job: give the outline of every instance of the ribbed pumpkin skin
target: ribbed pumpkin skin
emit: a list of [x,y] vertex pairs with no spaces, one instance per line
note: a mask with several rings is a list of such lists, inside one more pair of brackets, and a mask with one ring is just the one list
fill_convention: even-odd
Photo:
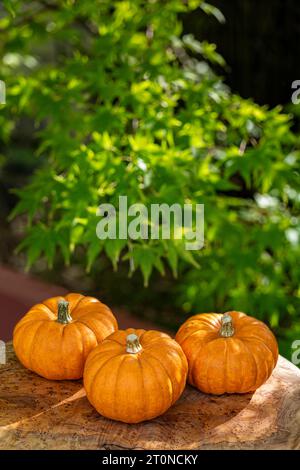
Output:
[[[95,298],[74,293],[70,293],[64,297],[54,297],[32,307],[28,312],[16,325],[13,335],[13,342],[15,353],[22,364],[27,368],[45,378],[54,380],[77,379],[82,378],[85,361],[88,355],[101,341],[117,329],[117,321],[108,307]],[[57,323],[57,305],[60,300],[67,300],[69,304],[69,311],[73,321],[68,324]]]
[[218,395],[226,393],[245,393],[254,391],[264,383],[270,376],[277,362],[278,356],[278,348],[276,339],[268,327],[262,322],[241,312],[229,312],[232,319],[235,331],[233,336],[226,338],[220,337],[221,319],[223,315],[214,313],[200,314],[191,317],[181,326],[176,335],[176,339],[181,346],[187,357],[189,366],[188,382],[205,393]]
[[[188,368],[186,358],[177,342],[166,334],[156,331],[151,331],[128,329],[124,331],[119,330],[101,343],[88,357],[84,371],[84,385],[89,401],[100,414],[108,418],[128,423],[137,423],[154,418],[164,413],[181,395],[185,386]],[[126,352],[126,339],[128,335],[133,333],[138,336],[142,349],[139,353],[132,354]]]

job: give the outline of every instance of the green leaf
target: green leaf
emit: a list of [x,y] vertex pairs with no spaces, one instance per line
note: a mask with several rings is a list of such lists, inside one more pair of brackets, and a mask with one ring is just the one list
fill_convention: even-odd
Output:
[[3,0],[4,7],[6,8],[6,9],[10,14],[14,19],[16,15],[15,5],[15,1],[13,0]]
[[103,249],[103,244],[98,238],[94,238],[90,244],[89,244],[87,252],[87,265],[86,269],[88,273],[90,272],[93,265],[93,264],[98,256],[99,256]]
[[174,277],[177,278],[178,272],[178,254],[176,248],[172,242],[169,242],[167,245],[166,256],[169,264],[172,270]]
[[111,261],[115,271],[117,268],[117,266],[122,249],[127,245],[127,240],[125,239],[111,239],[113,240],[108,239],[105,241],[105,245],[104,248],[107,255]]
[[200,7],[205,13],[213,16],[221,23],[225,23],[226,21],[226,20],[223,14],[218,8],[213,5],[209,4],[205,2],[200,3]]

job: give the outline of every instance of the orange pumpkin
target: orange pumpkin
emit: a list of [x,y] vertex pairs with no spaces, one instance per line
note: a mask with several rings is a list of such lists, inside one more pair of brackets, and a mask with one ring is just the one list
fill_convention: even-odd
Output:
[[176,338],[186,355],[189,365],[188,382],[205,393],[217,394],[232,393],[245,393],[254,391],[266,381],[271,374],[277,362],[278,356],[278,348],[276,340],[269,328],[262,322],[241,312],[232,311],[223,315],[214,313],[200,314],[191,317],[182,325],[177,333]]
[[87,360],[84,371],[84,386],[89,400],[99,413],[108,418],[129,423],[137,423],[154,418],[164,413],[180,396],[184,389],[188,370],[186,357],[178,343],[166,334],[156,331],[151,331],[128,329],[124,331],[119,330],[101,343],[96,349],[92,351]]
[[32,307],[24,317],[19,321],[14,330],[13,337],[14,350],[21,363],[27,368],[48,379],[58,380],[71,379],[78,379],[82,377],[85,362],[88,355],[101,341],[117,329],[117,322],[111,310],[105,305],[95,298],[74,293],[70,293],[64,297],[54,297]]

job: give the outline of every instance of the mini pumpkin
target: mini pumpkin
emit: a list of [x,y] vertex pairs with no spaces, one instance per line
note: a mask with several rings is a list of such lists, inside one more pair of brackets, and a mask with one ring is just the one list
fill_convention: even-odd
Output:
[[188,369],[186,357],[178,343],[168,335],[157,331],[151,331],[128,329],[124,331],[120,330],[114,333],[91,352],[87,360],[84,371],[84,385],[88,399],[98,412],[105,417],[128,423],[137,423],[154,418],[162,414],[175,403],[184,390]]
[[27,368],[48,379],[58,380],[71,379],[78,379],[82,377],[85,362],[88,355],[101,341],[117,329],[117,322],[111,310],[105,305],[95,298],[74,293],[70,293],[64,297],[54,297],[32,307],[16,326],[13,335],[13,342],[15,353],[22,364]]
[[278,348],[276,340],[269,328],[262,322],[241,312],[231,311],[223,315],[214,313],[200,314],[191,317],[181,326],[176,335],[176,339],[181,346],[187,357],[189,366],[188,382],[203,392],[212,394],[237,393],[253,392],[268,379],[277,362],[278,356]]

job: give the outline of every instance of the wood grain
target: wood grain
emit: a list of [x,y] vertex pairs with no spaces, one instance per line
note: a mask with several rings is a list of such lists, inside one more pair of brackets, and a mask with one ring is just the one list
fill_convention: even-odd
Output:
[[10,344],[7,344],[7,364],[0,366],[0,449],[300,449],[300,370],[281,357],[270,379],[254,394],[217,396],[206,395],[188,386],[179,401],[164,415],[152,421],[134,425],[127,425],[106,419],[97,414],[87,400],[80,381],[50,382],[24,369],[17,360]]

